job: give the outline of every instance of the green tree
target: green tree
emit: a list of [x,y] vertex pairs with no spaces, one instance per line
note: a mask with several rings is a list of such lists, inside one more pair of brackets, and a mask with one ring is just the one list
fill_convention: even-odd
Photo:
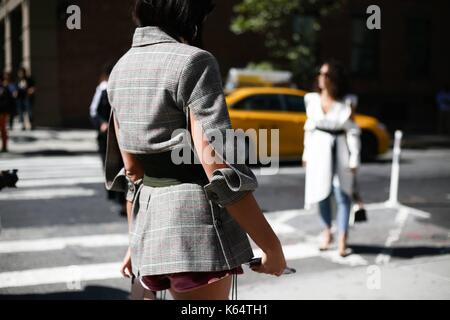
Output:
[[236,35],[248,32],[253,32],[261,35],[273,61],[275,67],[282,68],[287,68],[294,73],[294,80],[305,86],[313,76],[315,67],[317,63],[317,34],[320,29],[320,19],[333,13],[341,7],[347,0],[241,0],[234,8],[234,15],[231,25],[231,29]]

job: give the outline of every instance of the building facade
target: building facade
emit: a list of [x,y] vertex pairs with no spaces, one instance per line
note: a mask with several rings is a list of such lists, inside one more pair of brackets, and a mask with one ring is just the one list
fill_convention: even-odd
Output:
[[[336,58],[346,63],[351,71],[354,92],[360,96],[360,111],[377,116],[393,130],[398,128],[414,132],[433,132],[435,128],[436,109],[434,95],[450,79],[450,50],[447,22],[450,17],[450,1],[444,0],[423,1],[419,0],[402,1],[382,0],[349,0],[339,13],[323,20],[321,31],[317,33],[317,59]],[[35,115],[36,125],[58,127],[90,127],[88,109],[103,65],[118,58],[129,49],[134,28],[132,17],[133,0],[2,0],[0,6],[0,70],[11,70],[15,72],[21,65],[30,70],[37,84]],[[237,0],[216,0],[217,6],[202,30],[202,46],[213,53],[218,58],[224,77],[231,67],[243,67],[252,62],[268,60],[270,55],[259,36],[253,34],[237,36],[230,32],[229,26]],[[367,18],[366,9],[371,4],[380,5],[382,28],[376,31],[368,30],[365,23]],[[66,23],[69,16],[67,9],[71,4],[81,7],[81,30],[68,30]]]

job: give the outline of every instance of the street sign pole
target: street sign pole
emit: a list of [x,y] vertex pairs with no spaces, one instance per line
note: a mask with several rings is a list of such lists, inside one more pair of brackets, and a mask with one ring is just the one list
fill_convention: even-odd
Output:
[[401,141],[403,136],[403,132],[398,129],[395,133],[395,138],[393,152],[393,160],[392,164],[391,177],[390,190],[389,199],[386,203],[386,206],[391,207],[398,207],[399,205],[398,197],[399,181],[400,168],[401,146]]

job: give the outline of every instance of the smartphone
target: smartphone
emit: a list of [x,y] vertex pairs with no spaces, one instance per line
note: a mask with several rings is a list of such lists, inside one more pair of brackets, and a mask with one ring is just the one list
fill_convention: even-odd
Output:
[[[255,267],[260,265],[262,262],[262,258],[258,257],[259,258],[252,258],[249,262],[245,263],[245,264],[251,268],[251,267]],[[288,267],[287,266],[283,272],[283,275],[296,273],[296,269]]]

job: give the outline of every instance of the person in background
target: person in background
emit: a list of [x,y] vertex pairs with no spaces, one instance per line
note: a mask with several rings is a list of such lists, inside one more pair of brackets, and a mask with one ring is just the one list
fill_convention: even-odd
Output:
[[305,94],[305,100],[307,119],[305,126],[303,163],[306,168],[305,197],[305,207],[318,203],[321,220],[325,229],[323,234],[324,238],[319,250],[328,250],[332,242],[332,225],[331,198],[333,194],[337,204],[337,225],[339,233],[338,251],[341,257],[348,255],[347,244],[351,199],[353,192],[353,182],[360,160],[360,129],[353,120],[352,98],[348,96],[348,78],[344,67],[339,62],[331,61],[323,64],[318,74],[316,92]]
[[27,128],[25,120],[25,113],[27,116],[30,131],[34,128],[33,119],[33,108],[36,89],[35,87],[35,83],[31,76],[28,76],[26,69],[22,67],[18,70],[17,89],[18,87],[17,102],[18,109],[21,125],[22,123],[22,130],[26,130]]
[[[111,106],[109,102],[107,92],[108,80],[114,64],[106,64],[103,68],[100,78],[99,86],[98,85],[90,107],[90,118],[94,128],[98,131],[97,139],[99,152],[102,162],[103,167],[104,169],[107,146],[107,134],[110,114],[111,112]],[[118,204],[117,205],[119,215],[126,216],[126,204],[125,193],[107,190],[107,195],[108,199]]]
[[436,97],[437,105],[439,114],[438,117],[438,133],[445,134],[450,134],[450,85],[448,82],[441,91],[439,91]]
[[16,84],[13,80],[13,77],[12,72],[6,71],[4,73],[5,84],[6,82],[7,86],[7,87],[14,99],[14,108],[13,106],[9,115],[9,129],[12,130],[13,128],[14,123],[14,119],[17,115],[17,101],[18,89]]
[[1,136],[2,144],[1,152],[8,152],[8,133],[7,126],[9,115],[15,106],[14,99],[8,88],[8,82],[2,74],[0,81],[0,132]]

